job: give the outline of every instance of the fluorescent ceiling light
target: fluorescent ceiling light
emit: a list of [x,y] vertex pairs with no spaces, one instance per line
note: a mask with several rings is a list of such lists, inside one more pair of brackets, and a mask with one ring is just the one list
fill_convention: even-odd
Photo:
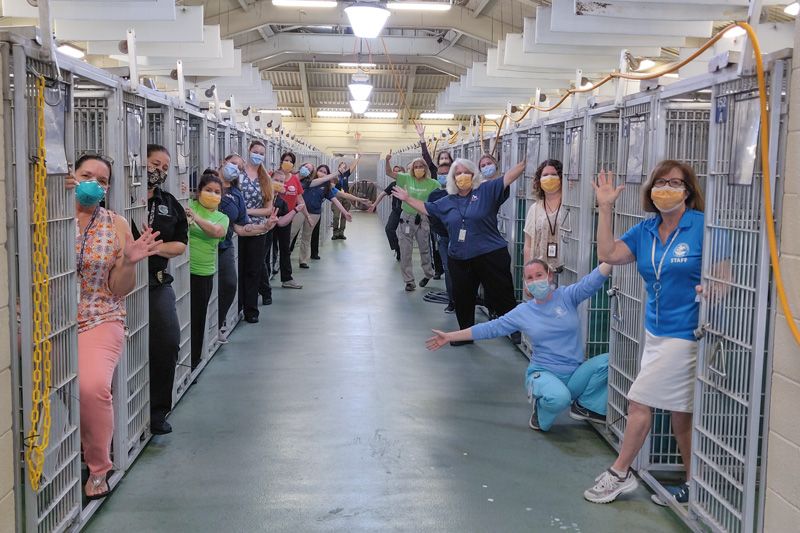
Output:
[[268,114],[279,114],[283,116],[292,116],[292,111],[290,110],[277,110],[261,109],[260,108],[259,113]]
[[639,71],[643,71],[648,70],[656,66],[656,62],[650,59],[642,59],[640,62],[639,67],[635,70]]
[[82,59],[85,55],[85,52],[82,50],[69,44],[63,44],[59,46],[58,45],[57,50],[65,55],[78,59]]
[[737,26],[736,26],[727,31],[726,34],[727,37],[734,38],[742,36],[746,34],[746,30],[741,27]]
[[369,76],[360,71],[352,75],[352,82],[348,86],[350,92],[354,100],[367,100],[373,88],[373,86],[367,82],[369,82]]
[[317,117],[328,118],[347,118],[351,117],[351,111],[323,110],[317,112]]
[[794,2],[794,3],[787,5],[784,9],[784,13],[790,16],[797,16],[800,12],[800,2]]
[[501,118],[501,115],[499,114],[485,114],[484,117],[485,119],[490,120],[496,120]]
[[365,112],[364,115],[366,118],[387,119],[395,119],[399,116],[397,112],[375,111],[371,111],[369,112]]
[[451,4],[443,2],[387,2],[387,8],[393,10],[408,10],[431,11],[449,11],[451,8]]
[[280,7],[288,7],[311,8],[332,8],[337,7],[338,3],[332,0],[272,0],[272,5]]
[[344,68],[375,68],[377,65],[373,63],[362,63],[346,62],[338,63],[338,66]]
[[347,15],[354,33],[356,37],[363,38],[374,38],[378,36],[382,30],[390,14],[388,10],[378,7],[363,5],[354,5],[344,9]]
[[428,112],[424,112],[420,114],[420,119],[441,120],[450,120],[454,118],[454,113],[442,113]]
[[364,113],[369,105],[369,101],[365,100],[361,101],[355,100],[350,100],[350,105],[353,113],[360,114]]

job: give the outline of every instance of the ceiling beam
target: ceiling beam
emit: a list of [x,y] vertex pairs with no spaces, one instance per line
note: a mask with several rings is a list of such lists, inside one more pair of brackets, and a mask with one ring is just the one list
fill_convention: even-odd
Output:
[[[408,75],[408,80],[404,98],[405,106],[402,112],[403,117],[402,117],[404,126],[408,125],[408,122],[410,118],[408,111],[411,105],[413,97],[416,74],[416,68],[414,65],[411,69]],[[440,91],[431,91],[437,93]]]
[[310,98],[308,88],[307,76],[305,68],[305,63],[300,63],[299,67],[304,108],[304,114],[306,123],[310,125],[311,121],[310,102]]
[[[266,25],[336,25],[349,27],[350,23],[343,10],[308,10],[277,8],[267,1],[262,1],[255,4],[246,12],[241,9],[236,9],[207,17],[205,24],[220,24],[223,38],[228,38],[257,29]],[[394,28],[406,28],[410,29],[427,28],[452,29],[484,42],[492,44],[507,31],[522,31],[521,26],[512,27],[486,16],[473,17],[471,11],[461,6],[453,5],[451,10],[444,12],[392,12],[390,24]]]
[[[471,15],[474,18],[481,16],[484,11],[489,8],[494,4],[495,0],[479,0]],[[241,3],[244,0],[240,0]]]
[[[323,87],[311,86],[307,89],[311,92],[337,92],[346,91],[347,87]],[[296,86],[273,86],[272,91],[299,91],[302,89]],[[394,93],[398,93],[398,90],[390,88],[374,88],[371,93],[385,94]],[[419,90],[413,91],[413,87],[411,93],[422,94],[439,94],[443,89],[436,90],[432,89]],[[415,74],[415,69],[409,73],[404,71],[403,76],[409,76],[408,86],[413,86],[412,81]],[[409,102],[408,87],[405,94],[406,102]],[[311,69],[306,69],[306,75],[311,74]],[[331,71],[320,71],[327,74]],[[369,76],[373,77],[372,72]]]
[[[466,72],[465,68],[443,62],[431,57],[392,55],[392,64],[397,71],[404,75],[410,65],[423,66],[437,71],[439,75],[445,75],[454,80],[458,80]],[[275,70],[281,70],[283,66],[300,62],[308,62],[308,54],[288,52],[261,62],[257,66],[261,72]],[[337,67],[320,69],[307,68],[307,72],[343,73],[356,73],[356,68]],[[389,74],[389,71],[377,71],[376,74]],[[387,62],[377,62],[386,67]],[[309,68],[314,63],[308,63]]]

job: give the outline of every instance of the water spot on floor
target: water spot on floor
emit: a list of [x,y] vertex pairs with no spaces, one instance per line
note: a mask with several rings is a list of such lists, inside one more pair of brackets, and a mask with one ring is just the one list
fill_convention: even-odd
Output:
[[329,514],[335,515],[340,513],[345,509],[340,507],[339,507],[334,509],[333,508],[330,512],[329,510]]
[[481,486],[484,488],[488,488],[488,485],[484,484]]
[[488,498],[487,501],[493,503],[494,501],[494,499],[492,498]]

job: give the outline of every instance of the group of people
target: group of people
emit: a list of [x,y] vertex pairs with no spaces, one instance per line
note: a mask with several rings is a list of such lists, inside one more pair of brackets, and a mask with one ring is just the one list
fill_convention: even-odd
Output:
[[[152,144],[147,147],[147,219],[130,223],[104,206],[112,181],[112,163],[100,155],[86,154],[76,161],[74,172],[67,177],[66,186],[76,192],[76,259],[80,296],[78,306],[78,348],[81,418],[81,441],[90,475],[84,488],[87,499],[101,499],[109,493],[108,476],[113,467],[110,454],[113,431],[112,378],[125,344],[125,298],[136,286],[136,263],[148,259],[149,323],[150,431],[157,435],[173,431],[166,418],[172,408],[172,399],[180,342],[180,327],[168,261],[189,251],[191,313],[191,370],[197,369],[203,358],[208,308],[217,274],[219,279],[219,342],[226,342],[229,329],[225,321],[238,293],[237,309],[248,323],[259,322],[259,306],[272,304],[270,280],[274,264],[279,264],[282,288],[302,289],[293,278],[291,256],[294,243],[299,240],[299,268],[309,268],[310,259],[318,259],[319,226],[323,200],[331,201],[338,214],[334,222],[334,240],[345,239],[345,224],[352,219],[347,207],[359,203],[369,209],[371,202],[348,193],[352,168],[342,161],[334,174],[327,165],[302,164],[297,170],[295,153],[282,154],[280,168],[270,172],[264,166],[266,147],[260,140],[253,140],[245,157],[230,153],[218,169],[206,169],[199,178],[192,198],[185,207],[163,187],[169,172],[171,155],[166,147]],[[233,233],[239,237],[239,265],[234,258]]]
[[[559,286],[557,278],[562,266],[559,231],[568,214],[562,207],[562,162],[548,158],[538,166],[532,181],[533,204],[529,207],[524,228],[524,303],[514,301],[508,244],[497,228],[497,212],[509,195],[509,186],[524,172],[525,160],[502,174],[493,156],[483,154],[476,164],[441,151],[434,166],[424,141],[424,130],[420,130],[422,157],[412,161],[409,174],[400,166],[391,166],[391,151],[386,158],[386,173],[395,180],[376,200],[376,204],[390,195],[395,203],[385,228],[391,246],[397,253],[406,290],[415,290],[412,262],[413,240],[418,244],[423,275],[418,285],[425,287],[432,274],[430,235],[431,231],[443,260],[450,311],[455,310],[460,330],[448,332],[436,330],[426,344],[429,350],[524,332],[533,345],[524,383],[533,409],[528,425],[534,430],[549,431],[559,414],[568,409],[570,418],[606,423],[609,353],[585,359],[579,305],[599,291],[612,272],[612,266],[635,262],[646,286],[645,339],[640,371],[628,393],[627,423],[619,456],[583,494],[587,501],[606,504],[637,488],[638,482],[630,469],[651,428],[653,408],[668,410],[688,478],[691,461],[691,435],[697,344],[694,333],[698,321],[704,225],[702,188],[692,167],[675,160],[660,161],[641,190],[643,211],[656,213],[615,240],[612,227],[613,205],[625,185],[615,186],[613,175],[602,171],[593,183],[598,208],[597,251],[601,264],[574,285]],[[482,285],[488,305],[499,317],[475,326],[474,311],[478,286]],[[680,504],[688,502],[689,484],[666,487],[672,498]],[[724,250],[714,256],[723,258],[714,268],[716,276],[725,279],[730,269]],[[668,504],[654,494],[654,503]]]

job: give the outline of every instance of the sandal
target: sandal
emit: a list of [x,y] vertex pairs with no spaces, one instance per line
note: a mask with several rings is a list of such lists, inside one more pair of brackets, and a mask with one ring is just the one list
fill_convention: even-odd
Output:
[[[84,488],[84,492],[86,496],[87,500],[96,500],[104,498],[109,495],[111,491],[107,481],[107,475],[99,476],[90,475]],[[101,492],[93,494],[88,494],[87,489],[96,490],[105,484],[105,490]]]

